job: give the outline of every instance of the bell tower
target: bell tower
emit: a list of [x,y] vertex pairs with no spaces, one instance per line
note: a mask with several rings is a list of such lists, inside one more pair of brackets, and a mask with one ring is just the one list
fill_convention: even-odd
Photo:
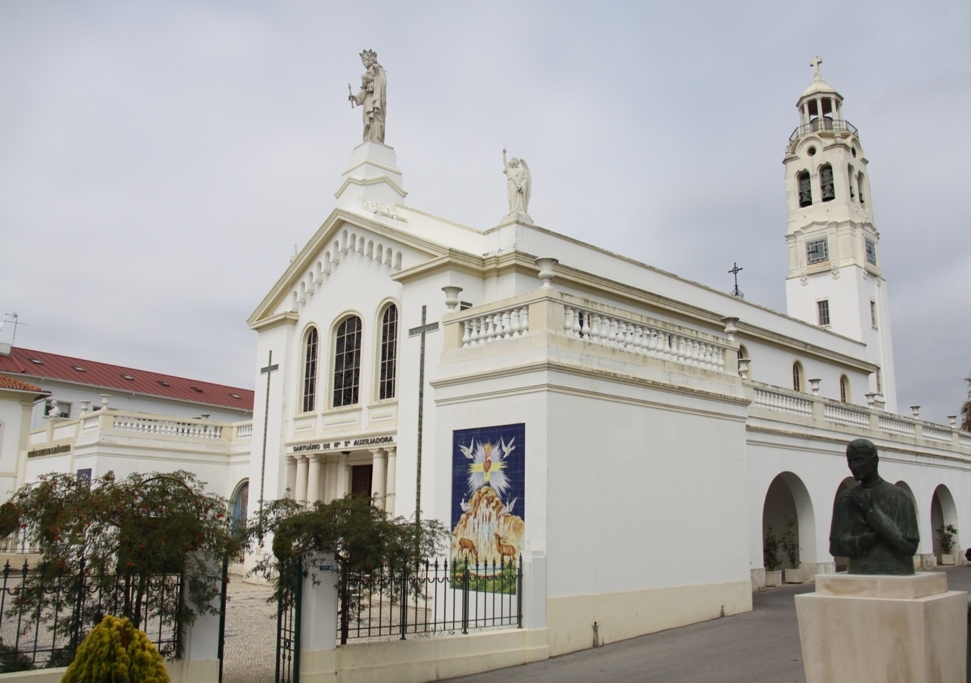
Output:
[[[864,393],[877,394],[891,412],[896,410],[895,381],[886,282],[880,270],[879,235],[875,227],[866,158],[857,128],[844,118],[843,97],[821,78],[819,56],[810,61],[815,78],[796,102],[800,122],[789,138],[784,159],[788,218],[786,235],[790,268],[786,283],[788,315],[867,344],[867,358],[881,369],[871,377]],[[860,388],[853,387],[848,401],[861,404]]]

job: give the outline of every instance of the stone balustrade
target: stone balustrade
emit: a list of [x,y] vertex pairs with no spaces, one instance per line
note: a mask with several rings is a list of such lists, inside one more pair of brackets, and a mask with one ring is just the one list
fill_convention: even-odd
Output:
[[462,347],[465,348],[487,344],[503,339],[509,339],[522,336],[529,332],[529,317],[528,306],[517,305],[512,307],[489,312],[463,321]]
[[[834,400],[750,381],[743,382],[752,392],[752,408],[773,413],[778,417],[771,418],[786,421],[790,415],[815,421],[817,426],[832,430],[843,430],[847,428],[854,433],[847,434],[847,438],[868,437],[906,437],[916,441],[930,441],[939,446],[957,448],[965,457],[971,457],[971,434],[960,431],[956,428],[926,422],[919,419],[890,414],[879,409],[846,404]],[[755,417],[767,417],[762,414]]]
[[886,414],[878,416],[878,424],[880,430],[895,434],[906,436],[916,436],[916,422],[897,416]]
[[615,349],[626,353],[630,362],[646,363],[653,359],[668,361],[721,373],[735,373],[736,367],[726,368],[726,357],[737,358],[736,349],[727,339],[711,334],[667,323],[611,306],[592,302],[548,288],[528,294],[446,315],[443,320],[446,331],[445,351],[458,348],[467,349],[541,333],[561,338],[581,340],[605,349]]
[[686,332],[676,332],[620,315],[610,315],[573,305],[564,305],[563,334],[604,346],[623,350],[633,354],[656,358],[721,372],[725,372],[724,355],[724,346],[708,342]]
[[112,428],[119,431],[136,432],[164,436],[184,437],[206,439],[221,439],[223,427],[209,422],[199,421],[183,421],[172,419],[140,417],[133,415],[117,414],[112,416]]
[[248,439],[252,438],[253,428],[253,422],[248,422],[242,424],[236,425],[236,432],[235,439]]
[[809,398],[797,396],[789,392],[778,391],[763,387],[755,387],[754,392],[753,406],[776,412],[807,417],[812,417],[812,402]]
[[864,409],[858,408],[845,404],[824,403],[824,417],[827,421],[848,426],[868,429],[870,420],[868,411]]

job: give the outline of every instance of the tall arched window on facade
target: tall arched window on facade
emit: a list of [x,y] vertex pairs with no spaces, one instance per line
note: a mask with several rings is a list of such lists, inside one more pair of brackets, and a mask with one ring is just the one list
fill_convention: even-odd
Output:
[[799,200],[799,206],[802,207],[810,206],[812,203],[812,197],[810,176],[808,172],[802,171],[796,175],[797,180]]
[[839,383],[840,391],[840,398],[841,402],[845,403],[849,403],[851,399],[850,396],[850,391],[849,380],[846,375],[841,375]]
[[865,204],[864,193],[864,175],[861,171],[857,176],[857,186],[858,190],[859,200],[861,204]]
[[396,362],[398,323],[398,312],[395,305],[391,304],[386,309],[382,317],[380,355],[379,382],[379,398],[382,400],[394,398],[396,389]]
[[302,404],[303,412],[311,412],[315,410],[316,385],[317,375],[318,341],[318,333],[316,328],[312,328],[308,334],[305,346],[305,360]]
[[359,390],[361,347],[361,320],[356,316],[352,316],[343,321],[337,329],[334,363],[333,406],[338,407],[352,405],[359,403]]
[[835,191],[832,167],[828,164],[820,167],[821,198],[823,202],[830,201],[835,198]]
[[801,364],[797,361],[793,363],[792,369],[793,391],[803,391],[802,368]]

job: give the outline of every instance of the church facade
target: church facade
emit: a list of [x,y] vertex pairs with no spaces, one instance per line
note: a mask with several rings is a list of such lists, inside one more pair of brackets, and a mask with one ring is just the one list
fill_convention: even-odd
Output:
[[906,489],[918,508],[921,541],[916,562],[929,567],[940,559],[933,530],[944,523],[968,526],[970,434],[897,414],[887,289],[882,273],[867,170],[858,130],[844,119],[842,97],[822,79],[817,62],[814,81],[798,100],[799,121],[785,155],[790,273],[786,283],[788,314],[779,313],[538,226],[527,212],[530,178],[525,162],[507,161],[510,213],[493,228],[469,228],[407,206],[402,175],[393,148],[371,139],[356,147],[337,191],[335,208],[247,321],[260,337],[249,478],[252,500],[280,497],[328,501],[352,492],[370,494],[390,515],[438,517],[452,528],[450,557],[523,558],[531,590],[525,624],[545,633],[542,649],[554,655],[590,646],[593,626],[609,641],[751,609],[751,591],[764,585],[763,538],[793,526],[804,578],[838,567],[827,543],[832,505],[838,490],[851,484],[843,455],[847,442],[868,437],[880,448],[883,476]]
[[[395,152],[383,142],[383,99],[364,110],[367,139],[355,149],[338,186],[333,210],[247,321],[259,336],[251,419],[193,404],[173,413],[166,402],[98,405],[60,385],[7,393],[6,427],[36,418],[44,424],[2,446],[29,482],[47,471],[192,469],[243,516],[262,501],[287,496],[303,501],[329,501],[350,493],[370,495],[388,514],[440,519],[452,532],[445,556],[488,563],[522,558],[525,577],[523,619],[532,659],[589,647],[594,637],[607,642],[752,609],[751,592],[767,584],[763,540],[792,530],[799,580],[837,569],[844,560],[829,554],[830,515],[837,492],[852,484],[843,454],[848,441],[869,438],[880,450],[882,477],[906,490],[916,505],[921,539],[915,564],[926,567],[963,558],[942,552],[933,530],[951,523],[961,532],[971,527],[971,433],[898,414],[888,301],[867,165],[858,130],[845,119],[842,95],[823,81],[815,59],[815,78],[797,101],[798,121],[783,158],[788,215],[787,315],[540,227],[528,212],[532,176],[524,159],[505,159],[509,213],[492,228],[471,228],[409,207]],[[375,83],[385,78],[375,58],[367,65]],[[114,368],[126,388],[139,373]]]

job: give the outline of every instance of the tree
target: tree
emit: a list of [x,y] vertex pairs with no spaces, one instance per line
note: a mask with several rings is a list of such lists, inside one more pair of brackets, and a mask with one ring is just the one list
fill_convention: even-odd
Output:
[[[16,598],[16,606],[38,621],[54,617],[58,607],[54,602],[65,591],[75,599],[75,618],[57,620],[58,631],[70,637],[70,650],[77,646],[83,631],[109,613],[130,619],[137,628],[150,613],[172,627],[191,624],[199,613],[215,613],[222,560],[237,551],[241,541],[233,535],[226,499],[204,491],[204,484],[189,472],[180,471],[170,474],[133,474],[120,481],[111,472],[91,482],[60,473],[42,476],[38,482],[22,487],[0,511],[0,524],[13,518],[24,537],[38,545],[44,560]],[[163,584],[171,589],[159,592]],[[52,595],[51,586],[59,589]]]
[[969,376],[964,379],[968,384],[968,396],[966,401],[962,405],[960,410],[961,418],[960,428],[962,431],[971,432],[971,376]]
[[[350,588],[352,576],[358,579],[368,576],[380,583],[392,577],[407,575],[441,553],[448,532],[439,520],[422,520],[419,524],[401,517],[390,519],[366,497],[349,495],[326,504],[319,501],[311,505],[300,504],[288,498],[272,501],[266,504],[249,529],[250,538],[259,537],[266,531],[272,533],[272,556],[264,554],[255,568],[274,585],[273,599],[284,601],[292,599],[301,576],[313,570],[313,557],[321,553],[333,554],[338,563],[341,602],[340,621],[343,636],[341,640],[346,641],[350,613],[356,608],[355,595]],[[410,590],[417,595],[424,588],[414,581]]]

